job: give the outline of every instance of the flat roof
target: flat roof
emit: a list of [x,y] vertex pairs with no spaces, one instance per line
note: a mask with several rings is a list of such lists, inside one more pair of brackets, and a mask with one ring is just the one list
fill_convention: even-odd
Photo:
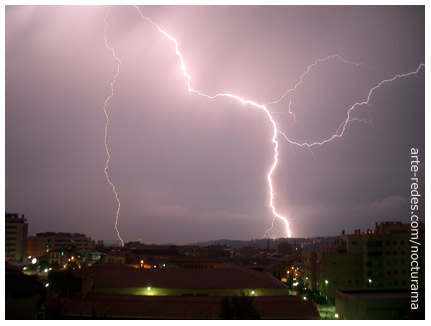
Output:
[[72,273],[76,276],[79,276],[85,279],[93,279],[93,286],[110,287],[145,287],[149,286],[161,288],[172,288],[181,289],[185,288],[194,289],[230,289],[253,288],[287,289],[288,287],[267,273],[257,271],[231,264],[226,264],[210,269],[180,269],[164,268],[146,269],[142,268],[136,269],[124,265],[104,264],[100,264],[89,267],[85,267]]
[[[114,318],[123,319],[127,318],[132,319],[136,318],[157,319],[219,319],[222,307],[222,301],[225,297],[213,296],[188,296],[184,297],[178,296],[143,296],[99,294],[89,294],[82,298],[77,297],[68,299],[63,309],[64,316],[74,318],[84,318],[90,316],[97,318]],[[262,319],[319,319],[319,314],[317,309],[313,302],[301,300],[299,296],[272,296],[270,297],[254,297],[254,304],[259,314]]]
[[[356,299],[373,299],[377,300],[398,299],[410,299],[411,295],[411,291],[408,289],[366,289],[362,290],[337,290],[335,296],[348,297]],[[424,292],[419,290],[419,296],[423,296]]]

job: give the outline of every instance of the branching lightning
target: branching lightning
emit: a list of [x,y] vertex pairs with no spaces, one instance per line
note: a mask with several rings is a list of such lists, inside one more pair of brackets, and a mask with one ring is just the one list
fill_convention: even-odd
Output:
[[[310,73],[312,68],[316,66],[320,63],[324,63],[330,60],[332,60],[336,59],[345,64],[353,65],[358,66],[363,66],[368,68],[371,69],[371,68],[364,64],[346,60],[341,57],[340,55],[336,54],[332,55],[330,55],[325,58],[316,60],[311,64],[309,65],[304,73],[302,73],[297,83],[291,88],[286,91],[285,92],[279,99],[265,104],[266,106],[276,104],[284,100],[285,97],[296,90],[302,83],[304,78]],[[290,104],[292,103],[289,103],[288,110],[290,113]]]
[[345,64],[357,66],[363,66],[372,69],[364,64],[346,60],[337,54],[333,54],[335,55],[330,55],[322,59],[318,59],[308,66],[305,72],[301,74],[297,83],[291,88],[284,92],[284,94],[278,99],[272,102],[266,103],[265,106],[277,104],[284,100],[286,96],[289,96],[289,103],[287,107],[287,113],[293,116],[293,125],[296,121],[296,115],[292,112],[291,107],[292,102],[291,93],[297,90],[297,89],[302,83],[304,79],[311,71],[314,67],[321,63],[324,63],[330,60],[337,60]]
[[392,82],[400,78],[416,75],[421,69],[425,67],[425,64],[421,63],[417,68],[417,69],[411,72],[403,74],[399,74],[389,79],[386,79],[378,83],[377,85],[370,89],[366,100],[362,102],[356,102],[348,109],[347,114],[346,120],[342,122],[334,134],[327,138],[321,141],[311,142],[313,143],[304,142],[300,143],[292,140],[287,137],[283,132],[279,131],[287,141],[292,144],[302,147],[303,146],[311,147],[325,144],[332,141],[337,138],[341,138],[344,134],[345,131],[348,124],[354,121],[359,121],[369,123],[371,123],[371,121],[356,118],[352,118],[351,114],[354,109],[361,106],[368,105],[373,94],[377,89],[381,87],[385,84]]
[[243,104],[248,104],[264,111],[272,125],[273,129],[272,143],[274,144],[274,160],[267,175],[267,179],[270,191],[270,196],[269,205],[275,218],[279,218],[285,225],[286,230],[286,234],[290,239],[291,235],[290,225],[287,218],[278,213],[274,204],[274,193],[272,181],[272,176],[278,162],[278,158],[279,154],[278,150],[279,144],[277,140],[278,131],[277,126],[270,112],[265,105],[259,104],[253,101],[245,99],[237,95],[226,93],[222,93],[211,95],[204,94],[196,90],[191,87],[191,76],[187,72],[186,67],[179,49],[177,40],[162,29],[157,24],[147,17],[143,15],[139,7],[140,6],[135,6],[139,13],[140,17],[153,25],[165,36],[171,41],[174,42],[176,53],[180,61],[182,70],[184,75],[187,79],[188,90],[200,96],[210,99],[214,99],[220,97],[228,97],[236,100]]
[[[159,32],[172,42],[174,43],[176,54],[180,62],[182,71],[187,80],[188,91],[209,99],[225,97],[233,99],[245,105],[250,105],[258,109],[263,110],[271,124],[273,132],[271,140],[274,147],[274,151],[273,162],[267,174],[267,180],[269,188],[269,203],[273,216],[272,227],[265,232],[264,236],[265,238],[268,232],[275,229],[274,223],[277,218],[284,224],[286,237],[291,237],[292,233],[288,219],[276,211],[272,177],[278,163],[279,151],[279,144],[277,140],[278,134],[282,135],[284,139],[292,145],[302,147],[306,147],[314,157],[311,147],[323,145],[343,136],[348,124],[355,121],[370,123],[372,121],[351,117],[352,111],[356,108],[364,105],[368,105],[373,94],[376,90],[385,84],[392,82],[400,78],[407,77],[418,73],[421,68],[425,66],[422,62],[416,70],[408,73],[396,75],[392,78],[383,80],[375,86],[371,88],[365,101],[354,103],[347,111],[347,118],[339,126],[333,135],[323,140],[310,143],[306,142],[298,142],[291,139],[282,131],[277,128],[277,125],[268,107],[281,102],[287,97],[289,97],[289,103],[287,107],[287,113],[293,116],[295,124],[296,118],[291,109],[291,95],[302,83],[306,75],[309,74],[312,68],[320,63],[323,63],[329,60],[338,60],[345,64],[351,64],[357,66],[367,66],[363,64],[345,60],[340,55],[331,55],[322,59],[318,59],[308,66],[306,70],[300,77],[298,81],[293,88],[289,89],[277,100],[264,104],[259,104],[255,102],[230,93],[219,93],[214,95],[210,95],[202,93],[191,86],[191,76],[187,73],[187,69],[181,53],[180,53],[177,40],[165,31],[156,23],[144,15],[139,6],[135,6],[139,14],[140,18],[155,26]],[[114,85],[118,76],[121,63],[120,59],[116,55],[114,49],[108,45],[107,36],[107,17],[105,17],[105,45],[118,63],[117,67],[117,71],[111,83],[111,94],[106,100],[104,106],[104,110],[106,118],[105,133],[105,146],[107,155],[107,159],[104,171],[108,182],[112,187],[114,193],[118,204],[115,221],[115,227],[118,237],[124,246],[124,243],[120,236],[117,226],[120,209],[120,201],[114,185],[110,180],[107,172],[109,164],[110,158],[107,142],[107,138],[109,119],[106,109],[108,102],[114,95]]]

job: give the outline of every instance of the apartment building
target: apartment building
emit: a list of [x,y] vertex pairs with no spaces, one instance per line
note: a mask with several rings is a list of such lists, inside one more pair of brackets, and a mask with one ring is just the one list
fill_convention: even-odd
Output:
[[12,260],[17,261],[21,261],[26,258],[27,254],[27,243],[28,225],[26,220],[23,214],[20,218],[18,214],[5,213],[5,260],[7,261]]

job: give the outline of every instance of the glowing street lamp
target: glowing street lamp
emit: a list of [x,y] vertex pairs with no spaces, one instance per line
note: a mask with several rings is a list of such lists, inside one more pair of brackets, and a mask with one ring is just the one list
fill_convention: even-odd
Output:
[[326,299],[326,313],[325,318],[326,320],[326,316],[328,312],[328,298],[327,287],[329,282],[327,281],[329,280],[325,280],[325,284],[326,290],[325,289]]

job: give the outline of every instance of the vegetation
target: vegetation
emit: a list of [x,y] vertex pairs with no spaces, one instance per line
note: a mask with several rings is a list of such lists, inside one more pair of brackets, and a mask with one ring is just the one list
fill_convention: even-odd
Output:
[[254,298],[243,294],[239,297],[234,297],[230,299],[227,297],[223,299],[221,303],[222,307],[220,317],[222,319],[236,319],[240,320],[261,319],[260,315],[257,310],[254,303]]

